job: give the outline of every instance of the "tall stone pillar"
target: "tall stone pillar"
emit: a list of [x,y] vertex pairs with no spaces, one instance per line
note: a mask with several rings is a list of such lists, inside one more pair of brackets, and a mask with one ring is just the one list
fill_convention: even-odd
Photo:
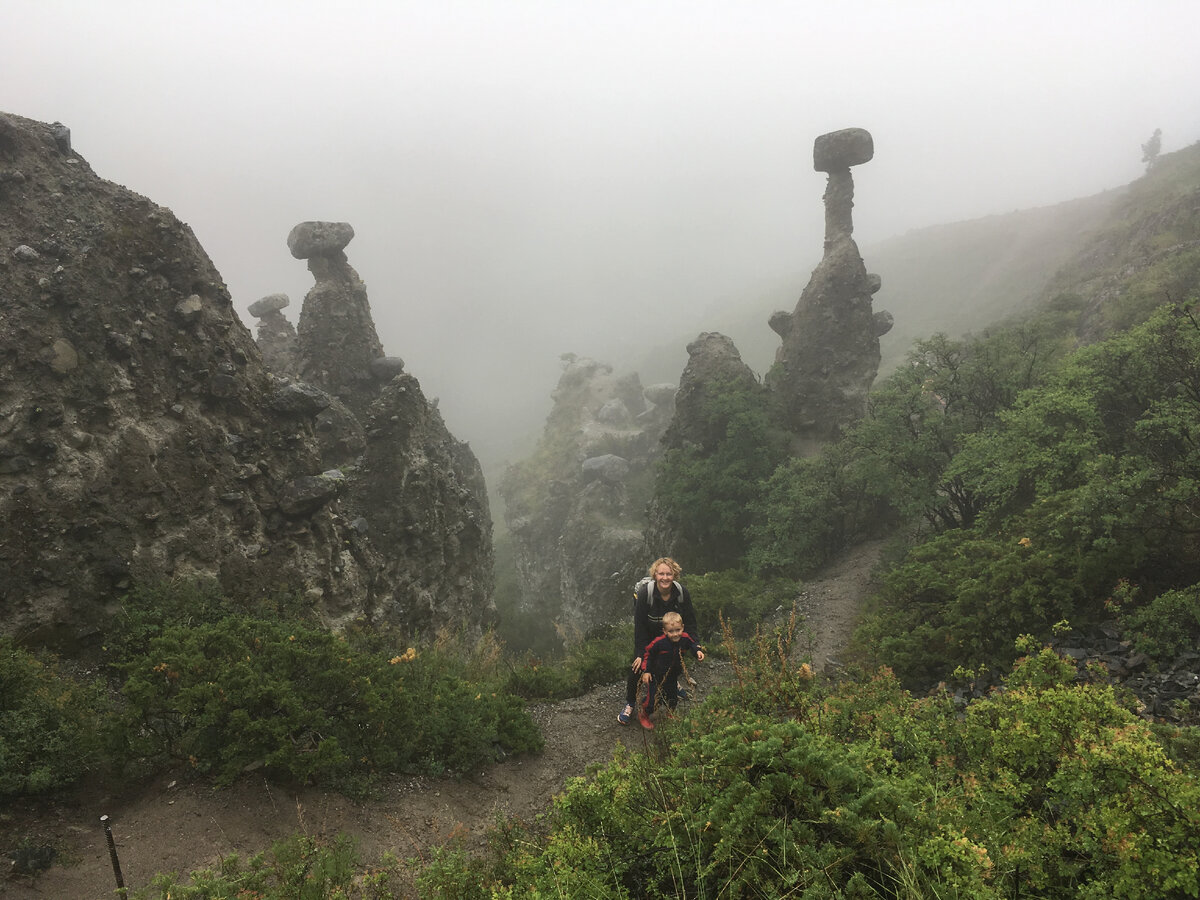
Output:
[[872,295],[881,288],[878,276],[868,274],[852,236],[853,180],[849,168],[872,160],[874,150],[872,137],[865,129],[849,128],[819,136],[814,143],[814,169],[826,173],[824,254],[792,312],[780,311],[772,315],[768,324],[783,340],[765,382],[777,396],[786,426],[794,435],[797,453],[814,455],[824,444],[836,439],[845,427],[863,416],[867,397],[880,363],[879,338],[891,328],[891,314],[872,311]]

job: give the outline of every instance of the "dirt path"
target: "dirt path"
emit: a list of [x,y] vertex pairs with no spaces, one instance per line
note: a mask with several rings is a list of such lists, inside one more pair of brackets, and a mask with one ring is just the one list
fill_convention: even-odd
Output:
[[817,671],[824,671],[831,662],[837,664],[836,656],[844,647],[862,611],[863,600],[872,593],[875,586],[874,577],[883,547],[883,541],[873,541],[857,546],[833,563],[813,579],[803,585],[799,601],[799,609],[804,615],[812,636],[811,656]]
[[[619,743],[638,753],[646,747],[646,735],[638,726],[622,727],[614,720],[623,700],[623,684],[614,684],[566,701],[535,705],[531,711],[545,738],[545,751],[538,756],[508,760],[462,779],[395,779],[375,798],[360,804],[322,790],[289,793],[253,778],[224,790],[160,779],[125,797],[86,792],[70,801],[0,810],[0,850],[9,850],[25,839],[58,848],[61,861],[34,880],[16,875],[0,881],[0,895],[6,899],[47,898],[62,900],[110,900],[116,884],[99,817],[110,815],[126,886],[132,889],[145,887],[156,872],[187,871],[212,865],[229,853],[250,855],[299,830],[315,835],[353,834],[364,860],[374,860],[387,849],[402,857],[426,859],[430,848],[460,836],[468,847],[481,845],[487,828],[500,816],[532,820],[571,777],[585,774],[590,765],[608,761]],[[879,544],[864,545],[805,585],[799,603],[811,629],[813,659],[819,669],[842,646],[869,590],[871,573],[879,557]],[[722,681],[724,662],[712,660],[699,664],[699,701],[707,686]]]

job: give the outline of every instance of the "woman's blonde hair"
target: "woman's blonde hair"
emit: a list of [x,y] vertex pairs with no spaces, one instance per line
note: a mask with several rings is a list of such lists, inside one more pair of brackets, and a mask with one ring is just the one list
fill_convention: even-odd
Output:
[[682,568],[677,562],[670,558],[663,557],[656,560],[651,564],[648,570],[648,575],[654,579],[656,569],[662,565],[667,565],[672,571],[674,579],[678,579],[682,572]]

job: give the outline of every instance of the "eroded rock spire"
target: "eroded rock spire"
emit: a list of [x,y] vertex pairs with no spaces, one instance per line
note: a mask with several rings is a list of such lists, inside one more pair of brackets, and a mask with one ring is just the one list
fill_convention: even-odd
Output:
[[339,399],[357,414],[365,414],[365,407],[355,399],[375,393],[369,389],[372,362],[385,355],[371,315],[366,288],[355,270],[349,265],[344,249],[354,236],[354,229],[347,223],[309,221],[295,225],[286,242],[294,258],[306,260],[316,282],[305,297],[297,328],[299,375],[302,380],[320,387]]
[[248,311],[257,318],[256,341],[268,369],[277,374],[294,377],[297,373],[296,348],[297,341],[296,330],[281,311],[291,303],[286,293],[275,293],[249,304]]
[[795,435],[798,452],[812,454],[864,414],[867,394],[877,374],[880,360],[879,337],[891,329],[891,315],[872,310],[872,295],[882,286],[878,276],[868,274],[852,236],[853,180],[849,168],[870,161],[874,153],[872,136],[865,129],[851,128],[820,135],[814,142],[814,169],[826,173],[824,254],[793,311],[773,313],[768,324],[783,338],[772,370],[767,374],[767,385],[778,394],[786,426]]

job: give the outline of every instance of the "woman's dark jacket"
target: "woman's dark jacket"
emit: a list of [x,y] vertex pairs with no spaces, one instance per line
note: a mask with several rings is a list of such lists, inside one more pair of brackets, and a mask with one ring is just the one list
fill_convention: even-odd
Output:
[[666,602],[660,597],[656,583],[647,583],[641,586],[635,594],[634,612],[634,650],[636,656],[642,657],[651,641],[662,633],[662,616],[670,610],[679,613],[683,619],[684,631],[691,636],[697,635],[697,624],[695,611],[687,588],[677,581],[673,583],[670,597]]

